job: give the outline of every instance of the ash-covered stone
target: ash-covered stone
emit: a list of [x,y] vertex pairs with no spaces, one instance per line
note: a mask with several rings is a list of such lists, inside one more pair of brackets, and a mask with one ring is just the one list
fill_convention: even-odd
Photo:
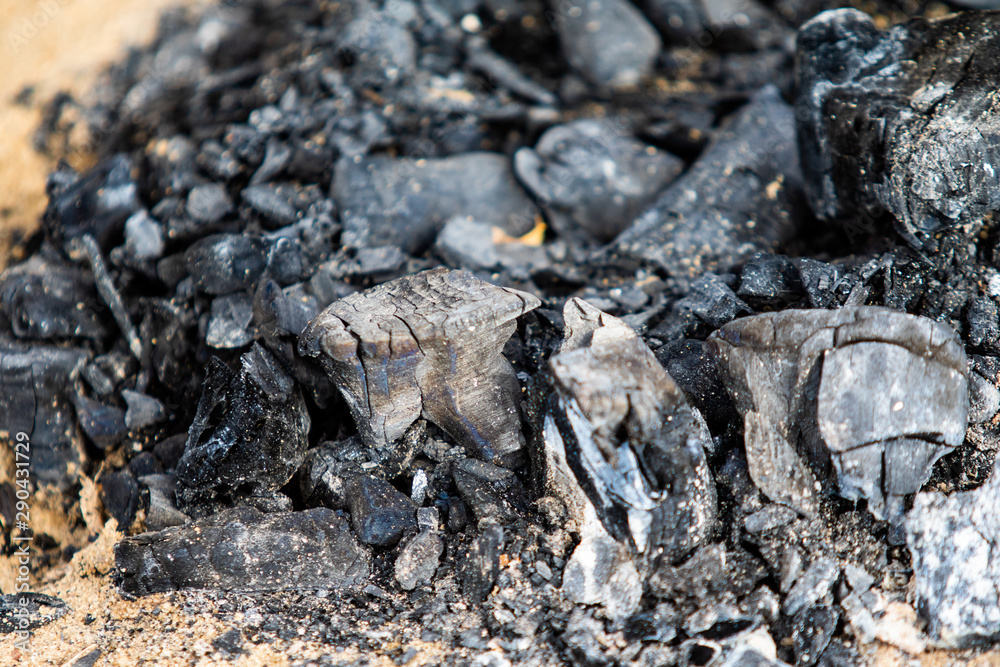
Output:
[[230,591],[250,591],[341,588],[360,587],[369,580],[370,556],[354,539],[345,520],[332,510],[324,508],[264,515],[253,507],[239,506],[189,524],[127,538],[115,546],[115,557],[120,587],[124,592],[139,595],[190,588],[206,588]]
[[521,148],[514,156],[514,172],[542,205],[550,221],[561,233],[571,233],[578,228],[600,242],[610,241],[628,226],[670,181],[682,171],[683,163],[679,158],[641,142],[624,128],[609,120],[587,119],[550,128],[539,139],[534,148]]
[[913,508],[907,516],[907,544],[912,552],[918,611],[928,625],[927,631],[935,641],[944,646],[958,648],[988,644],[1000,637],[1000,561],[995,557],[1000,543],[1000,465],[995,464],[991,475],[985,484],[976,490],[947,496],[939,493],[921,493],[916,496]]
[[852,8],[823,12],[801,27],[797,41],[797,113],[800,143],[810,202],[819,218],[875,217],[888,210],[902,236],[919,249],[939,230],[962,226],[971,236],[986,213],[1000,209],[1000,190],[995,173],[1000,157],[994,139],[1000,131],[1000,118],[991,100],[1000,80],[990,63],[997,48],[1000,14],[967,12],[932,20],[915,19],[887,31],[879,31],[870,17]]
[[214,503],[231,504],[242,498],[271,495],[287,483],[301,463],[307,447],[310,418],[300,389],[278,364],[272,355],[258,344],[240,358],[240,370],[236,373],[215,357],[210,361],[196,415],[190,428],[184,454],[177,466],[178,498],[182,508],[196,515],[207,514]]
[[360,541],[366,544],[380,546],[391,546],[397,543],[406,530],[416,528],[416,507],[408,497],[384,480],[370,475],[360,475],[344,481],[344,496],[351,518],[352,526]]
[[516,463],[523,447],[517,399],[519,386],[510,363],[499,353],[516,328],[516,318],[540,305],[536,297],[520,291],[493,286],[467,273],[438,269],[393,281],[335,302],[312,321],[299,338],[300,353],[318,358],[345,397],[364,442],[375,451],[384,451],[422,415],[445,430],[473,454],[499,465]]
[[478,520],[490,519],[504,525],[514,522],[523,517],[527,510],[527,504],[523,487],[518,479],[512,471],[476,459],[465,459],[455,463],[452,472],[457,489]]
[[424,250],[432,244],[438,232],[448,220],[458,216],[467,217],[497,226],[513,237],[521,236],[533,228],[538,210],[515,181],[507,158],[498,153],[474,152],[444,158],[412,159],[379,156],[344,160],[338,163],[331,196],[338,202],[344,224],[343,243],[348,249],[394,245],[411,254]]
[[830,311],[784,311],[735,320],[711,336],[709,344],[718,361],[724,380],[744,419],[745,443],[751,478],[770,499],[811,515],[818,508],[820,481],[836,479],[839,494],[850,499],[866,498],[872,513],[899,526],[904,495],[917,492],[928,477],[935,461],[964,440],[968,407],[968,386],[965,354],[953,330],[931,320],[871,306]]
[[683,557],[706,538],[716,515],[715,487],[708,470],[704,448],[711,438],[701,416],[689,405],[682,392],[643,343],[626,324],[579,299],[571,299],[563,312],[567,335],[558,354],[549,359],[542,420],[538,428],[534,456],[543,488],[564,501],[572,516],[582,528],[596,516],[609,536],[642,554],[661,554],[667,562]]
[[660,36],[639,10],[627,0],[602,0],[598,2],[574,0],[552,2],[555,26],[569,64],[599,87],[617,89],[635,86],[651,73],[654,62],[662,46]]
[[652,207],[636,219],[609,247],[614,255],[647,262],[669,274],[685,287],[705,271],[725,271],[761,251],[769,251],[792,237],[807,216],[794,127],[794,113],[772,86],[763,90],[731,118],[694,165],[662,192]]

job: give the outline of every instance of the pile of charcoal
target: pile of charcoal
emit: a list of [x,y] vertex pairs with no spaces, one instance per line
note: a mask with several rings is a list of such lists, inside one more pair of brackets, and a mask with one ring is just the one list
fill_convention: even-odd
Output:
[[[351,610],[370,597],[425,609],[423,631],[462,660],[479,650],[480,664],[853,665],[876,639],[916,655],[928,648],[988,647],[1000,634],[1000,479],[991,473],[1000,438],[1000,242],[993,214],[1000,209],[1000,12],[967,12],[906,20],[894,5],[878,15],[785,0],[343,0],[246,0],[164,15],[157,40],[114,66],[86,102],[62,95],[47,106],[37,145],[57,155],[84,148],[98,159],[84,174],[62,166],[50,176],[43,225],[0,278],[0,436],[30,433],[32,483],[77,498],[86,479],[96,480],[106,512],[128,536],[116,546],[116,582],[125,596],[192,589],[259,595],[317,591]],[[5,552],[12,552],[13,486],[0,486]],[[340,627],[336,642],[354,642],[351,627]],[[474,632],[453,619],[474,616]]]

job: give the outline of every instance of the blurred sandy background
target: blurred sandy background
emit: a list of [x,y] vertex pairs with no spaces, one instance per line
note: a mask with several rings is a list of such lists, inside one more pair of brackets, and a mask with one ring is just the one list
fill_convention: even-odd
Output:
[[[155,33],[159,13],[168,6],[204,4],[204,0],[0,0],[0,163],[0,267],[5,263],[13,233],[33,229],[45,207],[45,177],[54,165],[53,159],[37,154],[32,147],[31,137],[40,120],[41,105],[61,89],[79,96],[85,94],[104,66],[116,60],[127,47],[148,41]],[[29,84],[36,90],[28,106],[15,103],[17,95]]]

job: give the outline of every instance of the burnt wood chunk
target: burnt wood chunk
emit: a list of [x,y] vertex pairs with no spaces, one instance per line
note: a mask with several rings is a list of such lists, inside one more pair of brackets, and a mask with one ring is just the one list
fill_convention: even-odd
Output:
[[671,561],[686,555],[708,535],[716,514],[715,488],[706,461],[704,447],[711,437],[701,415],[687,403],[686,397],[634,331],[623,322],[574,297],[564,309],[566,340],[549,362],[545,388],[540,462],[544,490],[563,499],[575,521],[583,525],[594,510],[609,535],[640,553],[659,554]]
[[501,466],[511,465],[525,445],[520,429],[519,386],[515,373],[500,351],[516,329],[516,318],[541,304],[533,295],[492,285],[464,272],[436,269],[389,282],[335,302],[312,321],[301,334],[299,346],[301,354],[318,357],[346,399],[365,444],[377,451],[384,451],[421,415],[441,427],[474,455]]
[[317,508],[299,512],[263,513],[249,506],[243,505],[188,524],[127,538],[116,545],[115,556],[120,588],[126,593],[141,595],[190,588],[217,589],[242,592],[311,589],[345,588],[363,585],[370,573],[370,556],[351,533],[346,520],[329,508]]
[[905,494],[917,492],[928,477],[935,461],[963,441],[967,422],[968,386],[965,353],[954,330],[925,318],[876,307],[851,307],[838,310],[790,310],[733,320],[710,337],[708,343],[744,421],[746,454],[752,479],[770,499],[809,514],[816,510],[821,483],[835,480],[840,495],[852,500],[867,499],[871,513],[899,527]]

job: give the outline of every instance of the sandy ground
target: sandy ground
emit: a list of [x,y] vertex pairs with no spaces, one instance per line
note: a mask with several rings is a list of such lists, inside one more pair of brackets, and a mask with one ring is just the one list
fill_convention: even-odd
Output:
[[[44,188],[46,176],[53,166],[53,160],[35,152],[31,145],[31,136],[40,121],[40,105],[62,89],[79,95],[87,91],[103,67],[117,58],[126,46],[141,44],[153,36],[160,11],[169,6],[201,4],[206,0],[0,0],[0,162],[0,267],[6,258],[12,235],[34,229],[45,206]],[[17,105],[13,100],[27,86],[34,86],[35,92],[28,106]]]

